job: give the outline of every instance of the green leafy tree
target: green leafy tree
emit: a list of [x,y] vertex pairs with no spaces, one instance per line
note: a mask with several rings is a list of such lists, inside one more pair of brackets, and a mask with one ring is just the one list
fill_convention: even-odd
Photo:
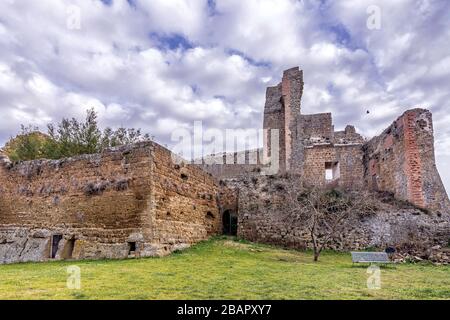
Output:
[[97,114],[93,109],[89,109],[84,122],[79,122],[76,118],[68,119],[64,118],[56,127],[52,124],[48,124],[48,133],[52,141],[47,144],[46,149],[46,155],[50,158],[54,158],[69,157],[81,154],[91,154],[101,151],[101,132],[98,127],[97,118]]
[[134,143],[141,141],[150,140],[149,134],[142,134],[140,129],[132,129],[120,128],[116,130],[109,128],[105,128],[102,132],[99,128],[97,120],[97,113],[92,109],[88,109],[85,120],[82,122],[74,118],[70,119],[63,118],[59,124],[49,124],[47,128],[47,135],[40,132],[38,128],[28,127],[23,126],[20,134],[9,142],[5,147],[5,151],[12,161],[24,161],[42,158],[55,159],[74,156],[82,154],[91,154],[100,152],[107,148]]
[[5,146],[4,151],[9,157],[12,161],[17,161],[24,160],[24,161],[37,159],[43,156],[45,152],[44,147],[49,137],[42,133],[35,127],[22,125],[20,133],[15,137],[10,139],[10,140]]

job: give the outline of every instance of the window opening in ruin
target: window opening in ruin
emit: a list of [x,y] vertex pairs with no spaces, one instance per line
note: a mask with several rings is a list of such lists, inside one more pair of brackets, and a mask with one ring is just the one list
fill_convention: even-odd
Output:
[[134,255],[136,250],[136,242],[128,242],[129,248],[129,255]]
[[332,169],[330,168],[326,168],[325,175],[326,177],[324,178],[328,181],[331,181],[332,179]]
[[326,162],[325,165],[325,179],[327,182],[331,182],[336,180],[340,178],[340,169],[339,162]]
[[186,174],[182,173],[181,176],[182,179],[184,180],[188,180],[188,176]]
[[53,235],[51,239],[51,258],[53,259],[55,258],[58,251],[58,247],[61,240],[62,240],[63,236],[59,234],[55,235]]
[[214,219],[214,216],[212,212],[208,211],[206,215],[206,218],[210,219]]
[[225,235],[229,235],[236,236],[237,234],[238,219],[236,213],[235,213],[230,210],[226,210],[223,215],[223,234]]

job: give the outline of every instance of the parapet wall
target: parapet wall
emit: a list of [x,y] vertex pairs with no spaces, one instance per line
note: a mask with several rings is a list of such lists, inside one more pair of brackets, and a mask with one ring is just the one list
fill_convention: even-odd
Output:
[[435,164],[433,128],[431,113],[427,110],[421,109],[413,109],[406,112],[400,117],[380,135],[372,139],[364,146],[365,156],[364,160],[365,166],[365,180],[369,189],[387,191],[392,193],[399,199],[408,201],[420,207],[440,211],[450,211],[450,205],[448,197]]
[[109,150],[101,154],[89,155],[55,161],[44,160],[27,162],[13,165],[4,158],[0,159],[0,263],[31,261],[66,258],[80,259],[91,258],[125,258],[129,256],[143,256],[162,255],[204,239],[221,230],[221,207],[233,206],[232,194],[225,193],[213,177],[194,166],[173,163],[171,152],[151,141]]
[[193,161],[193,163],[219,180],[228,179],[250,174],[258,174],[261,172],[263,165],[263,154],[261,149],[255,149],[253,150],[248,150],[240,152],[228,153],[223,153],[216,155],[210,155]]

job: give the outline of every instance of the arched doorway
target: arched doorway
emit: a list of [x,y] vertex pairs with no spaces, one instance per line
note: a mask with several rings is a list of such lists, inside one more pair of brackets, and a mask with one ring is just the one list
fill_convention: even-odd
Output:
[[226,210],[223,214],[223,234],[236,236],[237,235],[237,231],[238,221],[237,214],[235,213],[231,210]]

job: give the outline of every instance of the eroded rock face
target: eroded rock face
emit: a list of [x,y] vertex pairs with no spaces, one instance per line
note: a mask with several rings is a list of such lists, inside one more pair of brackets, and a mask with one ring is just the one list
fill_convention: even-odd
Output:
[[151,141],[112,149],[101,154],[89,155],[55,161],[43,160],[12,164],[4,157],[0,166],[0,263],[43,261],[51,259],[107,259],[164,255],[207,238],[221,231],[221,212],[235,205],[234,194],[222,186],[210,175],[192,165],[173,162],[174,157],[168,150]]
[[14,228],[16,229],[2,230],[0,228],[0,260],[4,263],[36,261],[41,261],[46,256],[49,245],[49,239],[31,233],[27,230],[22,228]]
[[[450,214],[430,211],[425,211],[405,203],[398,204],[393,197],[391,203],[380,198],[377,203],[378,211],[370,216],[345,220],[343,227],[344,231],[337,234],[328,245],[329,249],[348,251],[375,247],[383,249],[390,245],[406,252],[411,248],[422,250],[438,245],[443,247],[447,246],[450,239]],[[287,189],[291,184],[290,179],[297,178],[286,175],[268,177],[251,177],[227,180],[227,185],[239,190],[238,236],[251,241],[271,244],[300,249],[312,248],[310,233],[301,221],[294,223],[289,219],[288,214],[291,204],[286,196]]]

